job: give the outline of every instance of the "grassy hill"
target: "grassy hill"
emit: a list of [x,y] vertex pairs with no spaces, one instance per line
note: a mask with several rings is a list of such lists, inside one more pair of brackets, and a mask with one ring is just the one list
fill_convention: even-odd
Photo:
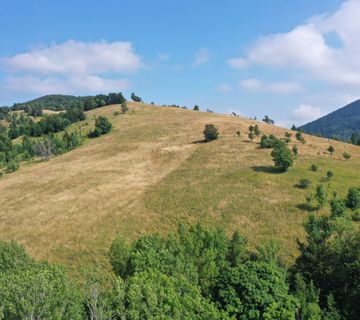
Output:
[[305,125],[299,128],[302,129],[307,133],[320,135],[326,137],[337,137],[344,140],[348,141],[353,134],[360,135],[360,100],[357,100],[323,117]]
[[[120,109],[118,105],[105,107],[89,111],[84,122],[86,130],[92,130],[95,116],[106,115],[114,125],[112,132],[99,138],[87,141],[81,147],[45,162],[38,162],[22,165],[19,171],[0,177],[0,239],[14,239],[25,245],[32,255],[55,262],[63,262],[74,267],[91,263],[107,269],[106,251],[117,233],[123,234],[127,239],[132,240],[145,233],[156,232],[164,234],[176,227],[178,223],[200,221],[211,226],[222,226],[229,232],[237,229],[248,238],[251,246],[273,239],[278,240],[282,248],[282,253],[289,262],[293,260],[297,253],[295,240],[304,236],[302,224],[308,214],[301,209],[305,196],[314,190],[320,179],[331,169],[335,175],[327,185],[329,196],[333,190],[344,193],[350,185],[360,185],[360,176],[353,173],[360,171],[360,148],[353,145],[305,135],[306,145],[295,142],[294,131],[291,144],[298,144],[299,156],[291,170],[283,175],[274,171],[269,149],[260,149],[257,142],[251,143],[247,137],[248,127],[255,122],[244,118],[172,108],[129,103],[130,110],[128,114],[115,116],[113,112]],[[221,138],[209,143],[202,143],[204,126],[211,122],[219,128]],[[263,123],[258,123],[263,133],[283,137],[286,130],[281,128]],[[308,178],[313,182],[310,190],[300,190],[293,186],[302,178]],[[333,157],[325,152],[330,143],[336,148]],[[308,169],[313,162],[320,166],[319,172],[313,172]],[[353,156],[347,162],[341,157],[344,150]],[[241,131],[241,137],[237,138],[236,131]],[[72,126],[78,128],[78,122]]]

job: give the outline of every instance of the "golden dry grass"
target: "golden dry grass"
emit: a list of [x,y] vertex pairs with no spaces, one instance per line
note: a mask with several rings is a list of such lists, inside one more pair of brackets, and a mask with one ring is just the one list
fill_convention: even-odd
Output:
[[[299,145],[299,158],[291,172],[283,174],[275,174],[269,169],[272,164],[269,150],[263,150],[247,139],[248,128],[254,121],[238,117],[129,103],[130,111],[127,115],[113,115],[120,106],[110,106],[88,112],[84,125],[84,133],[93,127],[94,115],[107,115],[114,126],[112,132],[97,139],[89,140],[81,147],[48,161],[22,165],[19,171],[2,177],[0,181],[0,239],[14,239],[25,245],[29,252],[36,257],[75,266],[93,264],[107,268],[106,252],[115,234],[120,233],[130,240],[149,232],[165,233],[175,228],[178,223],[200,221],[213,226],[222,226],[229,231],[238,229],[249,238],[250,244],[254,245],[272,238],[278,239],[283,246],[285,258],[292,259],[296,253],[295,238],[304,236],[301,225],[306,215],[302,210],[296,207],[307,192],[294,189],[294,184],[305,175],[310,175],[312,179],[319,179],[327,167],[336,173],[328,190],[360,183],[360,177],[354,175],[360,168],[360,148],[347,144],[305,135],[306,145]],[[220,129],[220,139],[210,143],[193,143],[203,138],[202,131],[206,123],[212,123]],[[286,130],[259,122],[261,132],[283,137]],[[308,167],[313,162],[319,163],[323,170],[315,174],[309,173]],[[324,153],[331,142],[336,151],[332,157]],[[343,150],[352,153],[352,158],[347,162],[342,159]],[[236,131],[241,131],[242,137],[236,137]]]

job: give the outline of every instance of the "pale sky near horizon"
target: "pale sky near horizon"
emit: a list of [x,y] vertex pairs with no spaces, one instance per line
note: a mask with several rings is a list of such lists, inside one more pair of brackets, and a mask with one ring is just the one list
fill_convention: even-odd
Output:
[[281,125],[286,126],[304,124],[359,98],[360,72],[360,0],[291,0],[262,1],[258,0],[207,0],[190,1],[142,0],[64,1],[46,0],[2,0],[0,4],[0,32],[2,43],[0,47],[0,105],[10,105],[44,95],[56,93],[82,95],[122,91],[128,97],[133,90],[147,102],[153,101],[158,104],[200,105],[203,110],[209,109],[223,113],[235,112],[248,117],[268,115]]

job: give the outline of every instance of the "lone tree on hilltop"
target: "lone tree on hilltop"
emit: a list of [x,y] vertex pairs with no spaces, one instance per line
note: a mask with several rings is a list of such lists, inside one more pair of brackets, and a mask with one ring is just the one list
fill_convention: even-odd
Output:
[[215,140],[217,139],[219,134],[217,128],[212,124],[207,124],[206,126],[205,124],[205,128],[203,132],[205,139],[206,142],[211,142],[209,141]]
[[195,111],[199,111],[200,109],[198,105],[195,105],[193,109]]
[[263,122],[270,124],[274,124],[275,123],[274,120],[273,120],[268,116],[266,115],[263,120]]
[[134,94],[136,93],[131,93],[131,99],[135,102],[142,102],[142,98],[136,95]]
[[332,156],[335,150],[333,146],[331,145],[330,145],[327,150],[328,151],[329,151]]

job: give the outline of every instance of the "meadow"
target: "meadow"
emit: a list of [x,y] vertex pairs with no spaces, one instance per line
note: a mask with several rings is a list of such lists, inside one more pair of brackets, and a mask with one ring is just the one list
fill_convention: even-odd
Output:
[[[24,245],[32,256],[54,262],[60,262],[74,268],[91,264],[106,270],[110,268],[107,257],[107,251],[116,234],[122,234],[129,242],[145,234],[157,232],[163,235],[174,229],[181,223],[200,221],[206,225],[223,227],[229,234],[236,229],[247,238],[251,247],[272,240],[279,242],[283,259],[290,264],[298,254],[295,240],[304,238],[303,224],[308,214],[302,207],[308,194],[312,192],[328,170],[333,170],[334,176],[325,183],[329,199],[335,189],[344,196],[349,186],[360,186],[360,147],[326,139],[305,135],[306,143],[302,144],[296,141],[293,131],[290,146],[297,144],[299,153],[294,165],[287,173],[278,173],[274,168],[269,149],[259,149],[259,137],[252,142],[247,137],[249,125],[257,123],[262,133],[283,137],[287,130],[276,126],[240,117],[134,103],[129,103],[129,113],[115,115],[120,109],[118,104],[88,111],[86,120],[72,125],[69,131],[81,128],[83,137],[93,128],[95,116],[104,115],[113,123],[113,129],[110,133],[95,139],[86,140],[80,147],[44,162],[38,161],[23,163],[18,171],[0,177],[0,239],[5,240],[13,239]],[[203,144],[203,128],[207,123],[212,123],[219,129],[220,135],[218,140]],[[302,190],[294,186],[302,178],[309,178],[312,183],[309,189]],[[330,144],[334,146],[336,152],[332,156],[326,151]],[[344,150],[352,155],[350,161],[342,158]],[[315,163],[320,167],[317,172],[310,171],[310,166]],[[329,207],[324,207],[320,213],[326,214]]]

